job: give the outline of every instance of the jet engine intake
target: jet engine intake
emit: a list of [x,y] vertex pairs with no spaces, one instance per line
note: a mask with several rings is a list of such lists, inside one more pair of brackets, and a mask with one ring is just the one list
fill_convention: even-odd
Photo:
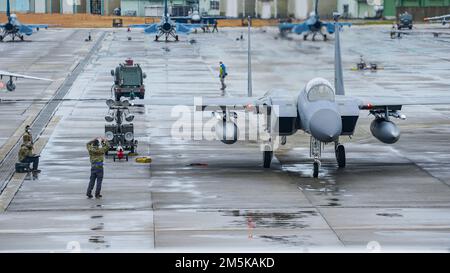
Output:
[[397,125],[390,121],[383,118],[375,118],[377,119],[373,120],[370,126],[370,129],[373,136],[382,142],[388,144],[392,144],[398,141],[400,137],[400,130]]

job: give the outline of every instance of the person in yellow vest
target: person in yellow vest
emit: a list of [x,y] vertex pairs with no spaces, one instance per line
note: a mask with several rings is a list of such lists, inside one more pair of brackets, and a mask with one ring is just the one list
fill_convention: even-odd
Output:
[[102,198],[101,192],[102,182],[104,174],[103,164],[104,158],[105,153],[109,150],[109,144],[107,140],[103,138],[97,138],[88,142],[86,146],[89,154],[91,165],[91,172],[90,179],[86,195],[88,198],[92,198],[92,191],[96,183],[96,187],[95,196],[97,198]]

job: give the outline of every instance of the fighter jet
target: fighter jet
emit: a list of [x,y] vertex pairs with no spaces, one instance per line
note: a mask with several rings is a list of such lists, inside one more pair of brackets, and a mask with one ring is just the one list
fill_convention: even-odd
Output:
[[[305,22],[299,24],[291,23],[283,23],[279,24],[279,29],[281,34],[283,35],[288,32],[292,32],[301,35],[299,34],[305,33],[302,38],[307,41],[308,36],[312,34],[312,40],[314,41],[317,34],[322,35],[324,41],[328,40],[327,34],[323,33],[323,29],[324,27],[329,34],[333,34],[335,31],[335,24],[331,22],[325,22],[321,21],[318,12],[318,4],[319,0],[315,0],[315,11],[311,13]],[[342,26],[351,26],[351,23],[338,23]]]
[[[13,81],[14,77],[17,81],[18,78],[31,79],[35,80],[52,81],[52,80],[44,78],[41,78],[24,75],[12,73],[5,71],[1,71],[0,69],[0,89],[3,89],[5,86],[7,90],[11,92],[15,90],[16,88],[16,86],[14,82]],[[9,79],[7,83],[6,84],[1,81],[3,78],[4,77],[9,77]]]
[[0,24],[0,29],[2,29],[0,36],[0,41],[3,41],[9,35],[13,41],[17,38],[23,41],[24,39],[24,35],[30,36],[33,32],[33,29],[40,30],[38,29],[43,28],[47,29],[49,25],[41,24],[30,24],[26,25],[21,23],[17,18],[17,14],[11,14],[10,5],[10,0],[7,0],[6,15],[8,19],[8,23]]
[[318,177],[321,163],[321,153],[325,144],[333,144],[338,167],[343,169],[346,165],[346,155],[344,146],[340,141],[341,137],[353,135],[361,111],[368,111],[374,118],[370,126],[370,130],[373,136],[385,144],[392,144],[398,141],[400,137],[400,130],[392,119],[407,119],[400,111],[403,105],[449,104],[449,102],[429,102],[407,101],[403,98],[391,98],[387,100],[380,98],[372,98],[370,102],[362,99],[345,95],[339,35],[341,26],[338,22],[339,14],[333,13],[336,29],[335,46],[335,82],[333,87],[329,81],[323,78],[316,78],[309,81],[304,88],[292,96],[287,91],[271,91],[260,97],[250,97],[232,98],[221,97],[213,98],[203,98],[201,105],[194,106],[197,111],[210,112],[219,117],[216,130],[217,139],[226,144],[235,144],[238,140],[237,111],[265,113],[264,131],[270,133],[270,138],[261,141],[263,153],[263,168],[270,168],[277,137],[281,145],[285,144],[288,136],[292,136],[298,131],[303,131],[310,135],[310,155],[313,159],[313,177]]
[[167,0],[164,0],[164,14],[162,18],[160,23],[146,24],[137,24],[129,25],[130,28],[144,28],[144,32],[150,34],[156,34],[155,41],[164,36],[166,42],[171,38],[178,42],[179,38],[177,33],[188,34],[192,29],[197,28],[201,28],[204,24],[187,24],[177,23],[171,20],[170,16],[168,12],[168,5]]
[[450,23],[450,14],[446,14],[448,15],[445,15],[433,17],[424,18],[424,21],[428,21],[434,23],[442,23],[442,25],[447,25],[445,24]]
[[213,24],[218,20],[220,19],[224,19],[228,18],[226,16],[222,16],[212,15],[202,16],[200,12],[200,1],[198,1],[197,4],[197,9],[193,11],[190,15],[186,16],[182,16],[172,17],[173,20],[178,23],[197,24],[202,24],[206,26],[208,24],[212,25]]

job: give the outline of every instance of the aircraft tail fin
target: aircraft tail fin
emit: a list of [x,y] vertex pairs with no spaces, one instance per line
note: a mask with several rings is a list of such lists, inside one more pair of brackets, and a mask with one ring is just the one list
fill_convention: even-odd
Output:
[[341,14],[335,13],[333,15],[335,22],[335,76],[335,89],[336,95],[345,95],[345,92],[343,80],[342,60],[341,58],[340,37],[340,30],[341,26],[338,22],[338,17],[339,19],[340,15]]
[[247,95],[248,97],[252,97],[252,75],[251,56],[251,18],[252,17],[248,16],[248,57],[248,84]]
[[10,7],[10,0],[7,0],[6,15],[8,18],[9,19],[11,14]]
[[167,1],[169,0],[164,0],[164,18],[167,18],[168,16],[168,3]]
[[314,6],[315,10],[315,15],[318,16],[318,6],[319,0],[316,0],[315,3],[315,8]]

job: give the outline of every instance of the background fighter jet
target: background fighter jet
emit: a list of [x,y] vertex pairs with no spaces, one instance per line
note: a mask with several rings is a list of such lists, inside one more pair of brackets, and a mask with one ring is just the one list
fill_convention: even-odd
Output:
[[188,16],[182,16],[172,17],[172,19],[178,23],[200,24],[214,24],[214,22],[220,19],[224,19],[228,18],[225,16],[212,16],[210,15],[206,16],[202,16],[200,12],[200,1],[198,0],[197,3],[197,8]]
[[2,33],[0,35],[0,41],[3,41],[7,36],[11,36],[11,39],[14,40],[18,38],[23,41],[24,39],[24,35],[30,36],[33,32],[33,29],[39,30],[41,28],[48,28],[48,25],[40,25],[32,24],[26,25],[21,23],[17,18],[16,14],[11,14],[10,5],[10,0],[7,0],[6,15],[8,19],[8,23],[0,24],[0,28],[2,29]]
[[[324,27],[329,34],[333,34],[335,31],[335,24],[331,22],[325,22],[321,21],[318,12],[318,4],[319,0],[315,0],[315,11],[311,13],[305,22],[299,24],[291,23],[283,23],[279,24],[279,29],[281,34],[285,34],[287,32],[291,32],[301,35],[299,34],[305,33],[302,38],[307,41],[308,36],[312,34],[312,40],[314,41],[317,34],[322,35],[323,39],[327,41],[327,35],[323,31]],[[351,26],[351,23],[338,23],[342,26]]]
[[[310,135],[310,155],[313,159],[314,165],[313,177],[318,177],[320,165],[321,152],[324,144],[333,143],[338,166],[342,168],[346,166],[345,148],[340,141],[340,136],[352,136],[361,110],[365,110],[375,117],[370,127],[372,135],[383,143],[392,144],[400,139],[400,130],[391,119],[406,119],[400,112],[402,105],[449,104],[449,102],[423,103],[415,101],[410,103],[401,98],[385,101],[381,98],[372,98],[369,104],[358,98],[345,96],[341,58],[339,30],[341,26],[338,22],[339,14],[335,13],[336,38],[335,43],[335,82],[334,87],[324,78],[315,78],[308,82],[304,88],[293,97],[286,91],[269,92],[259,98],[250,97],[251,91],[248,98],[203,98],[202,104],[195,107],[197,111],[212,111],[216,115],[220,116],[216,130],[217,137],[225,144],[232,144],[238,141],[237,115],[235,111],[241,110],[265,113],[264,130],[270,134],[270,139],[262,141],[263,155],[263,166],[269,169],[273,156],[273,152],[276,147],[276,140],[280,139],[281,146],[286,143],[286,137],[294,135],[299,129]],[[249,73],[249,91],[251,86]]]
[[201,28],[204,24],[187,24],[177,23],[171,20],[168,11],[168,5],[167,0],[164,0],[164,14],[162,18],[160,23],[148,24],[141,24],[129,25],[130,28],[144,28],[144,32],[150,34],[156,34],[155,41],[158,41],[160,37],[165,36],[165,41],[168,41],[171,36],[177,42],[179,38],[177,34],[178,33],[184,34],[188,34],[192,29],[197,28]]
[[442,25],[447,25],[445,24],[450,23],[450,14],[446,14],[448,15],[445,15],[433,17],[424,18],[424,21],[428,21],[434,23],[442,23]]
[[13,81],[14,77],[17,81],[18,78],[30,79],[48,81],[53,81],[49,79],[35,77],[24,75],[12,73],[5,71],[1,71],[0,69],[0,80],[2,80],[4,76],[5,77],[9,77],[9,79],[7,83],[6,84],[1,81],[0,82],[0,89],[3,89],[5,86],[7,90],[11,92],[15,90],[16,88],[16,86]]

